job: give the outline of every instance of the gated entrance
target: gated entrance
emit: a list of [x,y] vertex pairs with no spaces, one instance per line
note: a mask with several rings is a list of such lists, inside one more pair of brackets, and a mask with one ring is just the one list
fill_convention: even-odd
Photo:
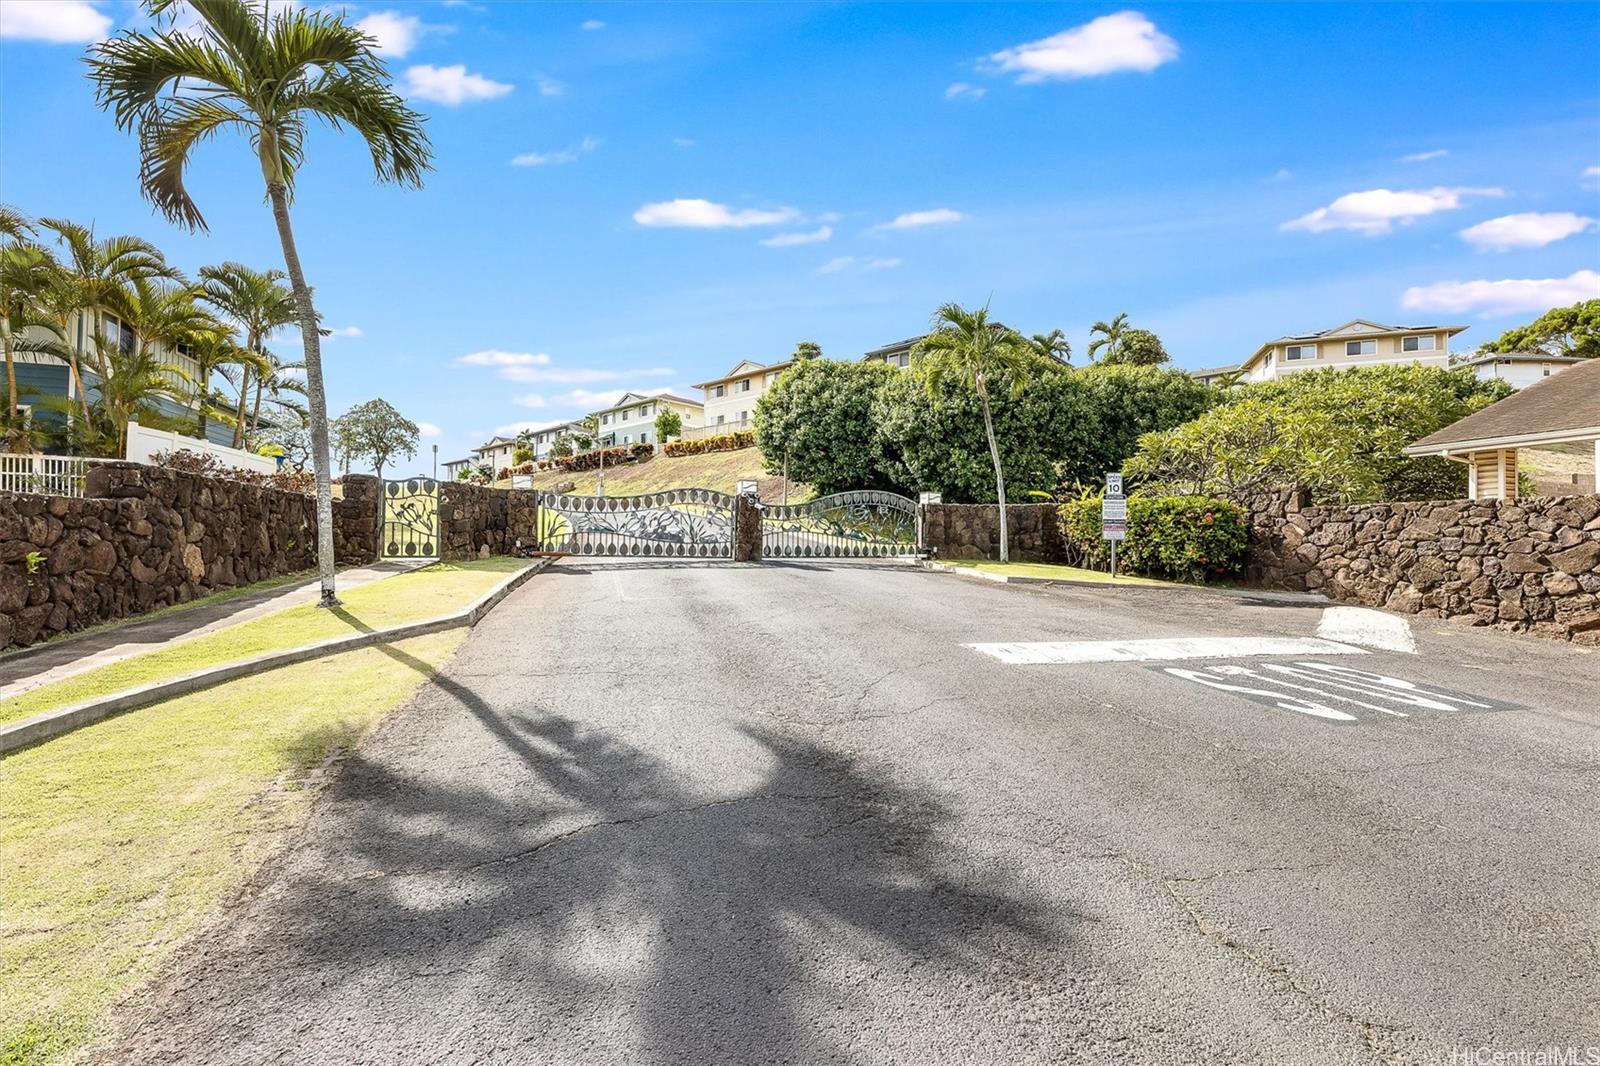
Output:
[[384,481],[382,500],[380,554],[384,559],[403,558],[436,559],[440,553],[439,506],[439,484],[432,479],[414,478],[401,481]]
[[710,558],[733,558],[734,497],[707,489],[676,489],[636,496],[606,497],[541,494],[538,499],[538,537],[540,550],[588,556],[664,556]]
[[762,510],[762,552],[764,557],[882,557],[914,554],[917,550],[917,504],[910,499],[890,492],[865,490],[840,493],[789,506],[769,506]]

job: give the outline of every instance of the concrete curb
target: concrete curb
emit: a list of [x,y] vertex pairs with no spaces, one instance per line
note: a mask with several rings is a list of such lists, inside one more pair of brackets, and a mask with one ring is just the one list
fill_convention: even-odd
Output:
[[1317,593],[1303,593],[1261,589],[1242,589],[1175,583],[1152,585],[1146,584],[1101,582],[1064,578],[1041,578],[995,574],[971,568],[933,562],[919,564],[929,570],[969,579],[978,579],[1001,584],[1051,585],[1123,592],[1156,593],[1197,592],[1260,600],[1264,599],[1293,604],[1310,604],[1325,605],[1333,601]]
[[534,561],[457,613],[385,629],[329,639],[300,647],[266,654],[153,683],[38,714],[30,718],[0,726],[0,753],[9,753],[67,733],[118,714],[277,667],[291,665],[349,651],[458,628],[475,626],[493,607],[537,573],[548,567],[553,560],[547,558]]

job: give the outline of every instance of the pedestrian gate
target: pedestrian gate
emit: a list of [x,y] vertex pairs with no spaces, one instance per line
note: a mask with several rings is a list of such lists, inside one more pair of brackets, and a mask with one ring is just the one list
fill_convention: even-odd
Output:
[[538,496],[537,534],[540,550],[587,556],[664,556],[710,558],[732,558],[734,497],[707,489],[677,489],[634,496],[608,497],[542,494]]
[[422,478],[383,482],[380,551],[382,559],[402,558],[437,559],[440,553],[439,502],[439,484],[434,480]]
[[762,553],[765,558],[819,557],[884,557],[916,554],[917,548],[917,505],[913,500],[890,492],[868,490],[838,493],[795,505],[762,508]]

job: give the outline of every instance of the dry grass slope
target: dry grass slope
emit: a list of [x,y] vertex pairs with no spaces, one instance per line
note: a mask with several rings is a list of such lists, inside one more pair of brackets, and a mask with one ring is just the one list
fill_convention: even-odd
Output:
[[[677,457],[659,455],[645,462],[607,469],[605,477],[607,496],[635,495],[677,488],[706,488],[732,494],[741,479],[757,479],[762,501],[769,503],[782,503],[784,496],[784,479],[763,471],[761,452],[756,447],[734,451]],[[567,482],[576,482],[575,493],[589,495],[596,493],[597,476],[595,471],[577,472],[549,471],[534,475],[535,488],[549,489]],[[811,497],[811,487],[792,481],[788,486],[790,503]]]

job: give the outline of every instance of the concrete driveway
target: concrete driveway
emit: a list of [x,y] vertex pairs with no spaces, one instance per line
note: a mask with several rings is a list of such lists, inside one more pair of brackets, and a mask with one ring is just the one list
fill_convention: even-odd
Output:
[[596,563],[567,560],[512,595],[474,633],[452,664],[348,763],[300,841],[129,1015],[108,1061],[669,1063],[1448,1062],[1453,1048],[1600,1044],[1600,656],[1567,645],[1418,621],[1410,654],[1383,620],[1365,637],[1359,616],[1326,629],[1320,606],[1200,592],[1003,587],[891,565]]

